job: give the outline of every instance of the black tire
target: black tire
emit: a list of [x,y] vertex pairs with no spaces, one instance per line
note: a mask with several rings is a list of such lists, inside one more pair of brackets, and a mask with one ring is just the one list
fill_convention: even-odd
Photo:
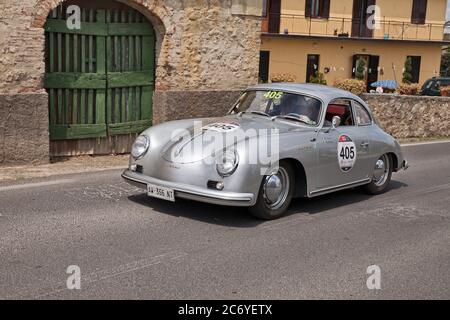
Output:
[[370,195],[378,195],[383,193],[386,192],[391,181],[392,174],[393,170],[393,161],[391,155],[387,154],[385,156],[387,157],[389,164],[389,169],[387,173],[387,178],[385,182],[381,185],[377,185],[377,183],[373,180],[371,183],[364,186],[363,189],[364,192]]
[[293,169],[289,162],[285,161],[280,161],[280,168],[282,168],[286,171],[289,178],[289,188],[288,193],[286,198],[280,207],[275,209],[271,208],[267,202],[264,195],[264,187],[267,176],[263,178],[258,195],[257,203],[252,207],[249,208],[249,212],[255,217],[259,219],[268,220],[272,220],[277,219],[284,215],[289,207],[291,203],[295,189],[295,174]]

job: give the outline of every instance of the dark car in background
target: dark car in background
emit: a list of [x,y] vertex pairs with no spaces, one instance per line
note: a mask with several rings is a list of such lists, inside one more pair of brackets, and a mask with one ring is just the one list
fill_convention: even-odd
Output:
[[450,78],[448,77],[433,77],[433,78],[426,80],[421,89],[421,95],[428,96],[441,96],[440,88],[446,86],[450,86]]

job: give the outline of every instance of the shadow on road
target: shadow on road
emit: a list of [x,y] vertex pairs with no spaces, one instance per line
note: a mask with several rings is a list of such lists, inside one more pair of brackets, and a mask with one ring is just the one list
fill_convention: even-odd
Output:
[[[159,213],[177,217],[181,217],[185,218],[223,226],[239,228],[252,228],[268,222],[260,220],[254,218],[247,212],[246,208],[219,206],[181,199],[178,199],[176,203],[167,202],[163,200],[149,198],[145,193],[128,197],[129,201],[151,208]],[[361,189],[356,188],[312,198],[306,198],[294,199],[288,212],[284,218],[300,213],[312,215],[344,206],[351,205],[367,200],[373,197],[364,193]],[[407,184],[397,181],[392,181],[389,190],[393,190],[407,187]]]
[[[373,198],[375,196],[365,194],[360,187],[352,189],[336,192],[313,198],[307,198],[295,199],[291,205],[288,215],[292,215],[301,212],[311,215],[321,213],[321,212],[344,206],[351,205]],[[409,186],[402,182],[393,180],[390,185],[387,194],[392,190],[403,188]]]
[[151,208],[159,213],[177,217],[181,217],[185,218],[223,226],[239,228],[253,228],[265,222],[260,220],[255,219],[247,212],[246,208],[220,206],[181,199],[177,199],[176,203],[167,202],[163,200],[149,198],[144,194],[129,196],[129,200],[141,205]]

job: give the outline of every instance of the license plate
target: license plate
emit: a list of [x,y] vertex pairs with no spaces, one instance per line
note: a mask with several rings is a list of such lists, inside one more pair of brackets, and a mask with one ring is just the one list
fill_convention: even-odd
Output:
[[148,196],[152,197],[169,201],[175,202],[175,193],[173,189],[158,186],[149,184],[147,186]]

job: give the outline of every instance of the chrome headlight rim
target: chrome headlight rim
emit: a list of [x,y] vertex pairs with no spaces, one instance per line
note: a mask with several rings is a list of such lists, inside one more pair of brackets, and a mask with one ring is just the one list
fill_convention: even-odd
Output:
[[[219,175],[224,178],[233,175],[236,171],[239,165],[239,155],[235,149],[227,149],[220,153],[217,158],[216,169]],[[224,169],[224,166],[227,161],[231,162],[231,166],[229,170]],[[227,156],[231,156],[230,158],[226,158]],[[221,159],[223,160],[219,161],[217,161]]]
[[[131,154],[132,158],[135,160],[139,160],[143,158],[147,153],[150,147],[150,139],[148,136],[144,135],[140,135],[135,141],[132,147]],[[138,147],[138,143],[142,144]],[[141,148],[140,150],[137,150],[137,148]]]

